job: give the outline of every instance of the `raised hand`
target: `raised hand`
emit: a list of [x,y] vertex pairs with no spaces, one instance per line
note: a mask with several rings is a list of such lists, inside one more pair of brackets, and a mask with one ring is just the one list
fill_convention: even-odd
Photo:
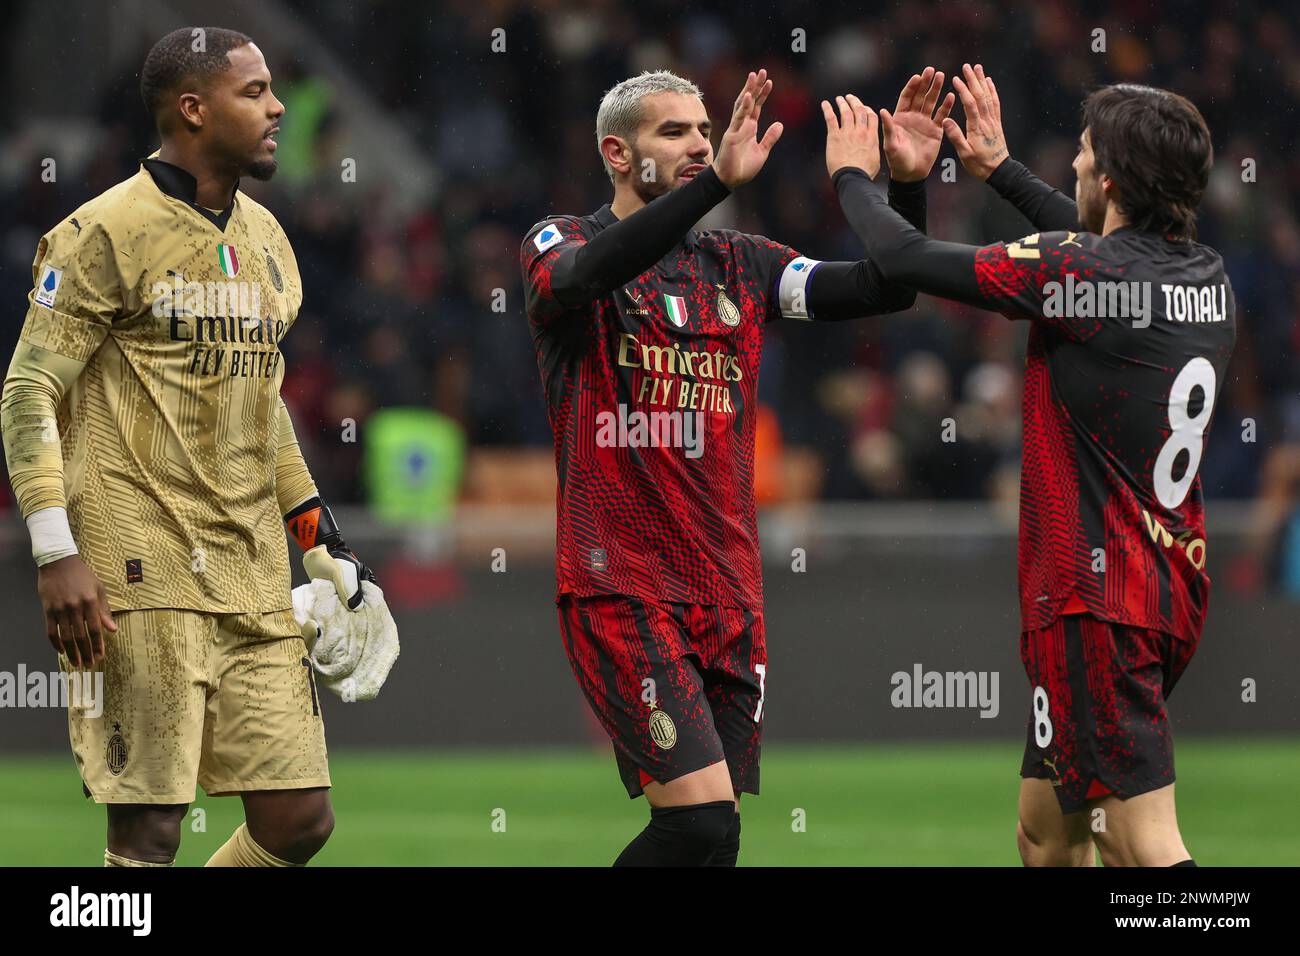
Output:
[[842,167],[858,167],[867,172],[868,176],[874,179],[880,169],[880,152],[877,117],[874,111],[867,107],[853,94],[835,97],[839,112],[839,118],[828,101],[822,101],[821,105],[827,127],[826,164],[828,172],[832,177]]
[[757,137],[759,116],[763,105],[770,94],[773,85],[765,69],[760,69],[757,74],[751,72],[734,105],[731,121],[722,138],[718,153],[713,163],[716,174],[729,189],[733,189],[753,179],[761,169],[783,131],[783,125],[779,122],[773,123],[767,130],[761,141]]
[[963,64],[963,78],[954,77],[953,84],[961,99],[966,118],[965,134],[956,122],[950,118],[944,121],[943,128],[965,169],[980,180],[984,180],[1009,156],[1001,123],[1000,101],[992,78],[985,75],[981,64]]
[[922,180],[927,177],[936,160],[943,138],[944,124],[956,100],[955,94],[949,93],[939,105],[945,73],[935,71],[933,67],[926,67],[922,73],[911,77],[901,92],[894,113],[882,108],[880,115],[884,136],[884,148],[892,179],[903,182]]

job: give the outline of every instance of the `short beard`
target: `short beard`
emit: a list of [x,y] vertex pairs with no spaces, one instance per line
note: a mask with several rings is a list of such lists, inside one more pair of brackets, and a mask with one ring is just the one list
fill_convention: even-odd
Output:
[[1095,194],[1091,194],[1081,186],[1077,200],[1079,224],[1083,231],[1100,235],[1104,226],[1106,207],[1104,196],[1100,194],[1100,190]]
[[254,179],[260,181],[268,181],[273,177],[278,168],[278,163],[276,159],[272,158],[255,161],[248,166],[247,173]]
[[1084,231],[1101,235],[1104,228],[1106,212],[1106,208],[1103,204],[1099,207],[1086,204],[1080,208],[1080,224]]
[[648,203],[672,190],[673,186],[672,181],[666,185],[658,180],[659,169],[656,163],[654,167],[655,179],[648,181],[642,178],[643,158],[633,145],[631,152],[633,165],[632,186],[635,193],[644,203]]

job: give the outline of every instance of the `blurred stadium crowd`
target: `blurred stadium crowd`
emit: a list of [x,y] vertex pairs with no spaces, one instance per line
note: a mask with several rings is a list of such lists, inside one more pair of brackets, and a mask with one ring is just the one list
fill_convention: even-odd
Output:
[[[1207,495],[1270,501],[1273,537],[1294,508],[1300,453],[1300,229],[1294,197],[1300,193],[1300,8],[1249,4],[1138,2],[1052,3],[915,0],[891,5],[821,4],[742,5],[672,1],[442,0],[436,5],[291,1],[376,104],[393,113],[434,161],[440,185],[429,204],[402,211],[385,183],[339,183],[350,131],[329,85],[264,41],[276,91],[287,107],[275,181],[244,185],[278,215],[295,247],[307,291],[303,312],[285,347],[289,367],[285,390],[321,491],[334,501],[362,500],[360,447],[338,443],[340,423],[395,404],[432,408],[461,424],[470,446],[550,446],[550,433],[522,303],[517,247],[528,226],[549,213],[589,213],[612,198],[596,152],[593,118],[603,91],[642,69],[671,68],[699,84],[716,125],[726,114],[746,70],[766,66],[777,83],[762,125],[780,119],[787,130],[763,174],[717,211],[718,223],[773,237],[816,259],[858,259],[862,253],[837,207],[823,167],[820,98],[852,90],[876,107],[892,105],[906,77],[929,63],[950,73],[976,59],[997,79],[1011,154],[1069,193],[1082,94],[1103,82],[1132,81],[1172,87],[1200,106],[1215,137],[1216,166],[1200,219],[1200,238],[1223,252],[1238,300],[1240,339],[1202,470]],[[769,327],[760,389],[786,446],[809,446],[821,458],[821,498],[1014,498],[1018,463],[1020,372],[1026,331],[1022,324],[924,297],[905,315],[830,324],[775,323]],[[16,331],[37,238],[79,203],[132,173],[154,138],[131,75],[93,107],[100,129],[86,176],[52,185],[39,182],[39,164],[12,162],[25,143],[21,125],[6,135],[11,174],[3,184],[0,286]],[[1016,238],[1031,231],[1023,219],[957,166],[955,183],[929,179],[930,233],[970,243]],[[939,422],[956,419],[958,442],[943,443]],[[1257,441],[1241,440],[1245,418],[1255,419]],[[489,48],[495,28],[504,28],[505,52]],[[1097,28],[1105,31],[1106,53],[1092,52]],[[1244,160],[1252,160],[1256,182],[1242,182]],[[497,289],[505,290],[505,311],[492,310]],[[807,52],[790,49],[802,30]],[[140,61],[154,37],[141,36]]]

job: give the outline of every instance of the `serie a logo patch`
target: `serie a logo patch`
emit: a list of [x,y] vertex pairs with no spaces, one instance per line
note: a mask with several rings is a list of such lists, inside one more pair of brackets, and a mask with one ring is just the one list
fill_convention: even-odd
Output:
[[142,560],[137,558],[135,559],[126,559],[126,579],[127,583],[141,583],[143,579]]
[[43,267],[36,289],[35,296],[35,303],[49,308],[53,307],[62,275],[62,270],[47,264]]
[[534,238],[534,243],[539,252],[544,252],[563,241],[564,237],[560,230],[554,226],[547,226],[540,231]]

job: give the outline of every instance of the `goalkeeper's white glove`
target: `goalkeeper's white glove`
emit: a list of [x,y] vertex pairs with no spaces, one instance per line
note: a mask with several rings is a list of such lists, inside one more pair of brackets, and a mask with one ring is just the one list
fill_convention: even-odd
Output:
[[355,611],[364,601],[361,581],[377,582],[373,571],[358,558],[345,543],[330,510],[316,495],[296,507],[284,517],[290,532],[304,550],[303,563],[310,578],[327,580],[334,584],[340,600],[350,610]]
[[379,692],[399,652],[398,631],[371,570],[347,547],[329,509],[315,496],[292,510],[285,518],[289,530],[304,550],[303,564],[312,581],[293,590],[294,613],[320,682],[347,700],[372,700]]
[[355,611],[347,610],[330,582],[318,579],[294,589],[292,596],[295,617],[304,633],[312,666],[318,681],[347,701],[370,700],[377,696],[400,652],[400,645],[396,625],[388,609],[381,589],[367,581],[361,583],[366,599]]

